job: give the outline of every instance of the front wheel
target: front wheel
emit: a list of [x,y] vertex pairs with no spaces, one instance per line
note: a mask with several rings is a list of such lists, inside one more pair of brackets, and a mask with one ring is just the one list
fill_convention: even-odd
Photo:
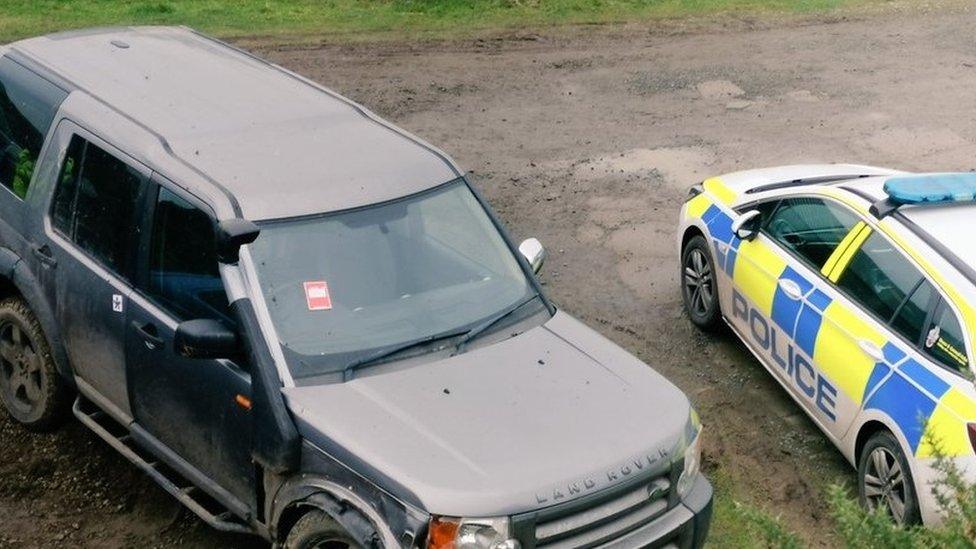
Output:
[[71,391],[65,385],[57,370],[48,344],[37,318],[25,302],[19,298],[8,298],[0,302],[0,401],[14,420],[31,430],[48,431],[58,427],[68,415],[71,399]]
[[912,475],[907,461],[899,443],[891,433],[883,431],[872,436],[862,450],[858,465],[858,487],[860,504],[867,510],[874,511],[879,508],[884,509],[898,525],[917,525],[922,523],[918,500]]
[[690,240],[683,250],[681,260],[682,270],[681,274],[683,303],[687,313],[692,322],[701,329],[708,331],[714,331],[721,325],[721,318],[716,273],[708,245],[703,236],[697,235]]
[[284,545],[284,549],[346,549],[361,548],[361,545],[354,541],[328,514],[318,510],[308,512],[297,521],[289,533]]

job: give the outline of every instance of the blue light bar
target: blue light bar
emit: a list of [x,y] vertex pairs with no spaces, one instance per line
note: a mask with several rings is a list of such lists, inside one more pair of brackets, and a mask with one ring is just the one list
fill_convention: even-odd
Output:
[[947,173],[941,174],[903,176],[893,177],[887,180],[883,189],[896,204],[906,204],[941,203],[976,201],[976,173]]

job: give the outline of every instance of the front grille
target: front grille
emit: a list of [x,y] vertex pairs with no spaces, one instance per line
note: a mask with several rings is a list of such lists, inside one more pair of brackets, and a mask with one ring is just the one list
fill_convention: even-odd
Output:
[[516,532],[525,548],[572,549],[594,547],[613,540],[658,518],[668,510],[672,483],[667,473],[627,487],[576,502],[571,502],[513,518]]

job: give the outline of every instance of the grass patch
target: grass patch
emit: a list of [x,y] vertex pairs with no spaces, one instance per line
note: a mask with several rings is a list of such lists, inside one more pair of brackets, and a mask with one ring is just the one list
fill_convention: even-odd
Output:
[[715,490],[713,521],[705,549],[727,548],[732,549],[764,549],[768,548],[787,549],[799,549],[804,546],[799,536],[789,531],[779,519],[761,508],[743,502],[742,495],[738,491],[742,487],[728,474],[720,470],[709,475]]
[[261,35],[289,36],[312,35],[340,35],[345,38],[383,34],[439,36],[459,36],[479,31],[555,25],[620,22],[722,14],[731,12],[757,14],[794,14],[823,13],[845,8],[879,3],[884,0],[234,0],[31,0],[0,0],[0,43],[70,28],[136,24],[182,24],[225,37]]

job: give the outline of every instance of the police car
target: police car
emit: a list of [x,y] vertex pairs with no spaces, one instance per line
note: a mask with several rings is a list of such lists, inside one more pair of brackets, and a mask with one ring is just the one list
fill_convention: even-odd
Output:
[[883,506],[897,523],[936,525],[942,517],[933,490],[939,475],[934,466],[937,455],[949,457],[976,482],[976,389],[973,382],[973,339],[976,329],[976,174],[913,174],[857,165],[805,165],[746,171],[709,179],[694,187],[681,212],[679,232],[683,303],[692,322],[704,330],[727,324],[857,469],[860,502],[871,510]]

